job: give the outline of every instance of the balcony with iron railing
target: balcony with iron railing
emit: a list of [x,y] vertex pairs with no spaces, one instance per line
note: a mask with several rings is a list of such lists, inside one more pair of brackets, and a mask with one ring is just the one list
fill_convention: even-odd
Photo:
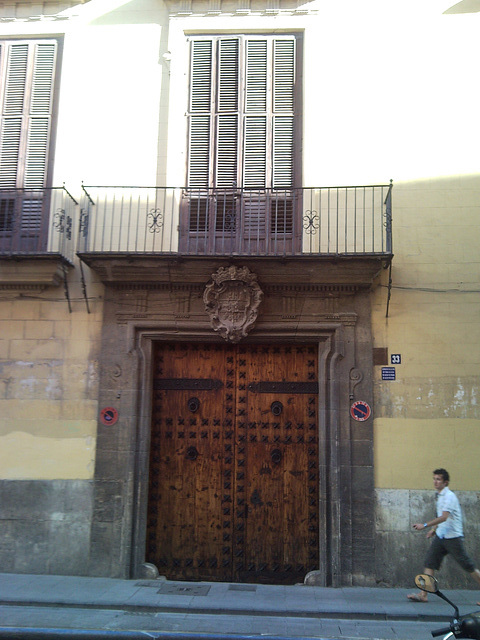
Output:
[[16,189],[0,189],[0,257],[15,256],[15,257],[57,254],[72,262],[74,254],[73,228],[76,215],[75,208],[78,203],[64,187],[38,190]]
[[366,255],[389,256],[392,250],[391,211],[392,184],[370,186],[257,190],[245,189],[192,191],[180,188],[114,187],[83,186],[82,209],[78,250],[80,254],[160,254],[199,256],[211,255],[268,256],[353,256]]
[[174,260],[256,261],[334,262],[337,272],[343,264],[367,265],[373,272],[390,261],[392,256],[392,183],[382,185],[278,189],[214,189],[199,191],[182,188],[146,187],[82,186],[78,202],[65,187],[38,191],[16,190],[0,190],[0,260],[55,259],[72,264],[75,251],[82,261],[99,272],[103,280],[156,279],[159,263]]
[[73,264],[75,252],[74,241],[74,230],[78,204],[65,187],[37,189],[0,189],[0,286],[7,287],[18,285],[42,286],[59,283],[64,277],[65,270]]
[[268,189],[214,189],[198,191],[182,188],[91,186],[82,185],[81,214],[77,252],[82,260],[100,273],[102,280],[129,280],[129,272],[137,281],[156,280],[162,260],[191,261],[209,259],[217,264],[222,260],[249,262],[257,265],[269,261],[295,262],[316,261],[335,263],[337,272],[341,272],[340,264],[348,262],[352,273],[352,261],[356,261],[357,271],[367,267],[368,272],[377,273],[379,264],[386,265],[392,258],[392,183],[380,185],[315,188]]

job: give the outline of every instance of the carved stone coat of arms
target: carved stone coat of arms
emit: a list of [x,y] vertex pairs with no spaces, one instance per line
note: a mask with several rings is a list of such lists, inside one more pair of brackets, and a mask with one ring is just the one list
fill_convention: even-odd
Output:
[[216,331],[227,341],[236,343],[246,336],[253,327],[258,315],[258,310],[263,298],[263,292],[258,284],[256,275],[246,267],[229,266],[219,268],[212,276],[212,281],[205,287],[204,296],[205,309],[209,315],[212,327]]

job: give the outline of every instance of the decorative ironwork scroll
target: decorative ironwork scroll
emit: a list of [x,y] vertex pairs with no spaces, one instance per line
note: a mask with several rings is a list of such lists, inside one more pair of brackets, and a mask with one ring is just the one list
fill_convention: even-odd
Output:
[[263,292],[257,282],[257,276],[246,267],[229,266],[219,268],[212,276],[212,281],[205,287],[204,296],[205,309],[209,315],[212,327],[226,340],[233,343],[237,343],[248,334],[253,327],[258,315],[258,310],[263,298]]
[[303,226],[307,234],[315,235],[320,225],[319,224],[319,216],[315,210],[306,210],[303,220],[305,221]]
[[53,226],[55,230],[59,233],[65,233],[68,240],[71,240],[72,234],[72,217],[66,214],[65,209],[58,208],[55,213],[53,219]]
[[147,215],[147,225],[150,233],[159,233],[163,226],[164,222],[164,218],[163,213],[160,209],[156,208],[151,210]]

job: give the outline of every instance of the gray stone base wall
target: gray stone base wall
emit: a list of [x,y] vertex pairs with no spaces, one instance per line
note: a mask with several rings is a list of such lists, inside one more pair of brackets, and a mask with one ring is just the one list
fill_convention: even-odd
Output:
[[[90,548],[93,507],[93,482],[80,480],[30,481],[2,480],[0,484],[0,572],[69,575],[93,575]],[[432,491],[375,489],[375,561],[363,569],[364,581],[354,581],[360,585],[413,588],[413,577],[423,570],[424,556],[429,544],[424,532],[414,532],[412,523],[432,519],[434,511],[434,495]],[[456,491],[464,512],[465,545],[472,558],[480,566],[480,492]],[[453,560],[447,558],[437,576],[443,589],[475,589],[477,584]]]
[[73,480],[33,481],[1,480],[0,485],[0,572],[17,573],[72,575],[87,575],[89,554],[92,511],[93,484],[89,481]]
[[[433,518],[435,514],[434,491],[424,491],[385,489],[376,489],[376,515],[375,526],[376,530],[375,579],[378,586],[399,587],[414,587],[413,581],[416,574],[423,571],[424,557],[430,543],[425,536],[425,532],[418,532],[412,529],[412,523],[424,522]],[[458,491],[452,486],[461,504],[464,518],[465,547],[476,564],[480,568],[480,492]],[[454,561],[448,556],[436,576],[442,589],[477,589],[476,582]]]

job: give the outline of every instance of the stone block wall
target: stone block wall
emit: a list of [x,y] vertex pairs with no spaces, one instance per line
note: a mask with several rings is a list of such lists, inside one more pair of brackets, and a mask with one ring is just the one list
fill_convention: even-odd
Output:
[[50,481],[28,480],[1,480],[0,485],[0,572],[69,575],[87,575],[90,538],[93,487],[92,482],[83,480],[54,480]]
[[4,283],[0,288],[0,572],[51,574],[86,575],[88,570],[93,504],[93,484],[98,406],[98,348],[103,306],[103,288],[89,277],[87,284],[90,309],[88,313],[82,291],[79,272],[72,269],[69,273],[70,308],[61,286],[26,286],[21,291]]
[[[402,587],[413,587],[415,575],[423,571],[424,557],[429,544],[424,532],[418,532],[412,529],[412,524],[433,518],[435,513],[434,491],[418,490],[376,489],[376,515],[375,519],[376,535],[375,573],[377,586]],[[463,510],[464,520],[465,545],[469,554],[480,566],[480,523],[478,517],[480,505],[480,494],[472,491],[455,491]],[[448,556],[437,575],[441,588],[448,589],[476,589],[475,582]]]

